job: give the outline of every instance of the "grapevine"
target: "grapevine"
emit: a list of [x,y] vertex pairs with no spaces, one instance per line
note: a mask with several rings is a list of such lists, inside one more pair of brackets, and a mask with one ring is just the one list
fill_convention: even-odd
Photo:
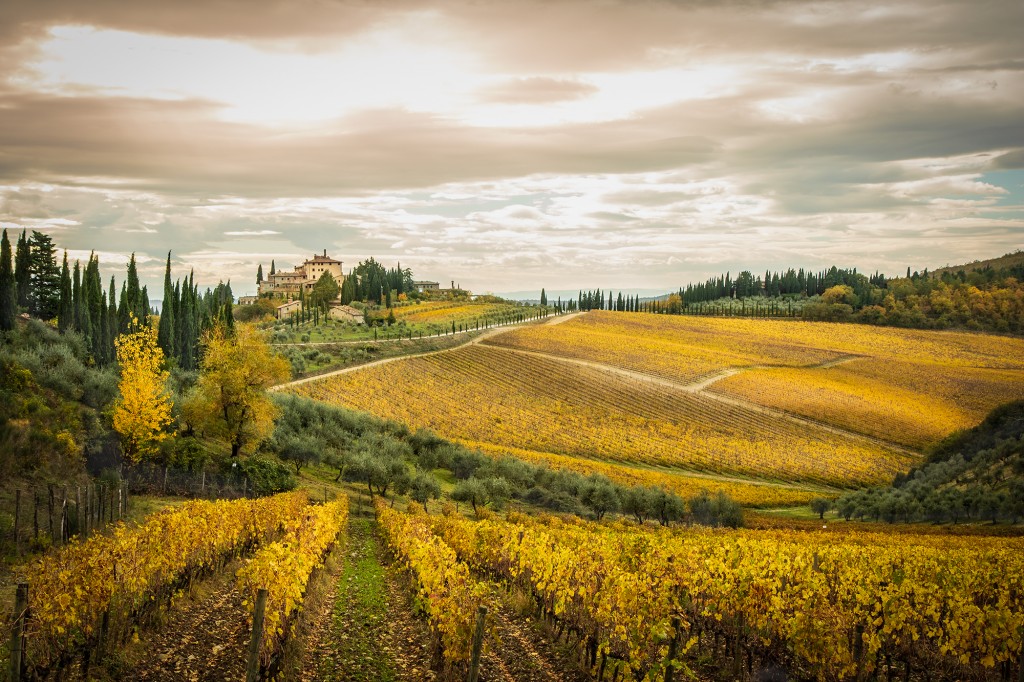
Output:
[[265,612],[264,633],[260,649],[261,664],[268,668],[272,659],[279,651],[286,632],[287,623],[292,615],[302,604],[307,583],[313,570],[322,563],[324,557],[346,524],[348,513],[348,497],[342,496],[327,504],[307,507],[301,515],[288,522],[284,538],[263,548],[247,561],[237,573],[237,580],[240,591],[247,596],[246,605],[252,609],[256,592],[262,588],[268,590]]

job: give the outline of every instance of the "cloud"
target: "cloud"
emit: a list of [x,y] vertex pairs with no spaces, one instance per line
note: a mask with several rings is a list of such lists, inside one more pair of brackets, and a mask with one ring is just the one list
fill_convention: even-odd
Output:
[[543,104],[580,99],[598,92],[598,88],[592,84],[566,79],[542,77],[529,77],[509,80],[487,87],[479,92],[480,99],[486,102],[508,104]]
[[[289,266],[324,248],[350,266],[366,256],[411,266],[418,275],[441,281],[456,279],[473,289],[522,290],[524,281],[564,287],[673,286],[727,269],[843,265],[894,272],[995,255],[1019,246],[1024,231],[1019,189],[995,169],[1024,169],[1024,58],[1019,37],[1024,5],[1008,0],[867,3],[773,0],[606,2],[527,0],[515,3],[234,0],[177,3],[57,0],[0,4],[0,223],[54,232],[60,247],[84,253],[96,248],[119,274],[131,248],[148,257],[140,274],[155,292],[168,249],[178,270],[194,267],[204,285],[230,278],[240,294],[254,288],[257,264]],[[420,59],[391,50],[398,35]],[[87,37],[108,46],[100,60]],[[361,55],[354,69],[339,56]],[[228,53],[233,61],[210,61],[209,55]],[[135,55],[130,69],[110,67]],[[287,116],[270,116],[276,99]]]
[[1005,169],[1024,169],[1024,149],[1016,149],[1001,155],[994,160],[992,164],[994,168]]
[[224,233],[225,236],[248,237],[253,237],[275,235],[282,234],[278,231],[274,230],[244,230],[240,231],[228,231]]

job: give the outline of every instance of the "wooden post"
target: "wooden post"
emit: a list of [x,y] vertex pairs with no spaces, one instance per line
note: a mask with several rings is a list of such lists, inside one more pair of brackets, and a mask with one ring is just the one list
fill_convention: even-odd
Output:
[[17,588],[14,617],[14,621],[11,634],[10,649],[10,673],[9,677],[12,682],[19,682],[22,678],[22,664],[25,623],[28,605],[28,583],[19,583]]
[[51,545],[57,545],[54,532],[54,521],[53,517],[54,513],[54,491],[53,484],[48,484],[48,500],[47,504],[48,516],[48,529]]
[[853,646],[853,655],[856,666],[856,670],[855,679],[860,679],[862,672],[863,642],[863,636],[864,628],[862,624],[858,623],[855,628]]
[[81,493],[81,487],[76,485],[75,498],[75,509],[76,513],[75,534],[82,537],[82,516]]
[[60,521],[60,541],[62,545],[68,539],[68,509],[66,489],[62,489],[62,499]]
[[1022,642],[1020,651],[1018,655],[1018,682],[1024,682],[1024,638],[1022,638]]
[[468,682],[477,682],[479,673],[479,664],[482,647],[485,621],[487,612],[487,606],[479,605],[477,613],[476,626],[473,641]]
[[677,654],[677,645],[679,637],[680,624],[680,620],[678,616],[674,616],[671,621],[673,634],[669,644],[669,648],[664,676],[664,682],[672,682],[673,676],[673,662]]
[[33,491],[34,504],[33,517],[33,522],[34,538],[38,543],[39,531],[38,517],[39,501],[38,492]]
[[744,624],[744,620],[742,612],[737,614],[735,624],[736,631],[733,646],[733,679],[737,680],[741,679],[742,661],[742,652],[741,648],[742,632]]
[[255,682],[259,679],[260,667],[260,648],[263,631],[266,602],[268,594],[267,589],[259,589],[257,594],[253,619],[253,626],[248,653],[248,661],[246,675],[246,682]]
[[16,490],[15,508],[14,529],[15,551],[16,555],[20,553],[20,513],[21,489]]

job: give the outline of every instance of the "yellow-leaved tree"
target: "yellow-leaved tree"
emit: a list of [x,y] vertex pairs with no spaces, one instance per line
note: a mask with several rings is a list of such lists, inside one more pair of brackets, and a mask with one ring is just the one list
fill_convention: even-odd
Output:
[[278,410],[268,397],[266,389],[290,377],[290,366],[286,359],[273,354],[258,332],[248,325],[238,324],[232,334],[221,325],[216,326],[204,334],[202,343],[204,352],[200,367],[201,373],[196,387],[183,407],[183,416],[192,426],[200,428],[206,434],[222,438],[230,444],[232,457],[237,457],[243,448],[260,443],[271,435]]
[[172,403],[166,385],[169,373],[162,368],[164,354],[157,341],[157,330],[147,325],[143,325],[133,316],[130,323],[128,333],[122,334],[115,340],[116,355],[120,370],[119,395],[113,406],[112,420],[114,429],[120,434],[123,455],[127,461],[134,464],[156,452],[161,441],[168,437],[167,427],[172,423],[171,413]]

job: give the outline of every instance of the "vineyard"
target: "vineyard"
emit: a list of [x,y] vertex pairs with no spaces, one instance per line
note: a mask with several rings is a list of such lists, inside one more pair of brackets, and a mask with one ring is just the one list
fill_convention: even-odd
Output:
[[1024,396],[1024,340],[960,332],[934,332],[841,324],[770,320],[684,317],[593,312],[560,325],[525,328],[488,339],[488,344],[598,363],[689,384],[729,370],[744,369],[709,385],[714,392],[795,414],[913,448],[924,448],[954,431],[975,425],[995,406]]
[[704,490],[713,495],[721,492],[746,507],[786,507],[806,504],[824,492],[798,485],[788,486],[781,484],[736,479],[730,480],[720,476],[708,477],[682,474],[674,470],[632,466],[622,464],[495,445],[488,443],[467,441],[462,444],[495,457],[508,456],[525,461],[545,465],[555,470],[563,469],[585,475],[600,474],[624,486],[643,486],[664,488],[684,498],[692,497]]
[[644,314],[623,315],[610,312],[594,311],[559,325],[526,328],[493,337],[488,344],[589,361],[662,377],[686,384],[729,368],[754,365],[806,366],[835,360],[844,353],[802,343],[798,338],[780,338],[776,335],[764,335],[753,327],[759,322],[748,320],[725,320]]
[[302,601],[307,578],[343,528],[347,514],[347,497],[323,506],[310,506],[304,491],[255,500],[195,501],[153,515],[137,527],[119,524],[109,535],[97,535],[81,543],[75,541],[30,567],[26,582],[19,589],[19,605],[15,614],[17,657],[10,653],[15,669],[19,660],[23,679],[46,678],[49,674],[65,675],[68,669],[79,665],[86,678],[91,664],[103,654],[137,634],[140,627],[150,622],[156,612],[165,610],[194,581],[223,571],[228,562],[258,550],[238,573],[239,586],[254,594],[260,591],[266,610],[256,617],[267,633],[251,663],[258,670],[270,670],[291,616]]
[[923,448],[939,441],[953,431],[973,427],[995,406],[1024,397],[1024,371],[1017,369],[999,369],[952,366],[886,359],[863,358],[829,368],[761,368],[739,373],[715,383],[710,390],[839,426],[914,448]]
[[445,655],[455,662],[467,656],[473,616],[483,591],[476,580],[493,579],[528,592],[537,614],[562,633],[595,679],[661,680],[667,668],[686,669],[704,662],[732,679],[742,679],[756,671],[782,666],[799,679],[845,680],[900,676],[913,679],[1005,679],[1020,666],[1024,613],[1024,545],[1020,539],[965,538],[867,533],[834,534],[785,531],[740,532],[641,528],[620,522],[603,524],[516,515],[473,522],[457,515],[405,515],[378,504],[378,513],[387,538],[417,578],[430,621],[444,643]]
[[417,427],[426,427],[454,439],[613,462],[648,464],[687,470],[836,485],[881,482],[909,466],[916,458],[908,453],[721,402],[702,396],[620,377],[604,371],[481,345],[473,345],[436,355],[399,361],[298,386],[293,389],[310,397],[375,413]]
[[395,318],[411,323],[429,323],[441,325],[450,325],[454,321],[457,325],[482,320],[495,320],[521,312],[521,308],[515,304],[505,303],[477,303],[438,301],[430,301],[394,307]]

